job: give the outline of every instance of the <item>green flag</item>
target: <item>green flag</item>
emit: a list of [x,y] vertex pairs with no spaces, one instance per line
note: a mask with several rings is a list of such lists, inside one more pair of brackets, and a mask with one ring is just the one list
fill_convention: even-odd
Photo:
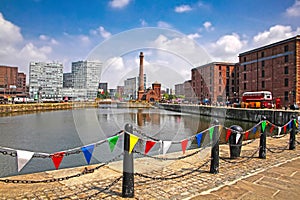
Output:
[[262,131],[263,133],[266,127],[266,121],[262,121]]
[[111,152],[113,151],[116,144],[119,138],[119,135],[118,135],[108,138],[109,145]]
[[214,127],[212,127],[209,129],[210,139],[211,141],[212,139],[213,134],[214,130]]

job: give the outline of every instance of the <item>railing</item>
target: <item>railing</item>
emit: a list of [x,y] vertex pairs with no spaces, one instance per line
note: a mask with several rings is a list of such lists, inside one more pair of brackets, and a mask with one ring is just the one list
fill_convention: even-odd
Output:
[[[157,138],[152,137],[138,130],[133,128],[131,124],[127,124],[124,129],[118,132],[106,139],[84,146],[53,153],[52,154],[20,150],[4,147],[0,147],[0,153],[17,158],[18,166],[20,172],[30,159],[35,158],[52,159],[55,168],[58,169],[64,157],[76,154],[83,153],[88,164],[89,164],[95,147],[108,143],[111,152],[113,152],[120,136],[124,134],[124,148],[123,152],[112,159],[105,162],[91,169],[86,168],[80,173],[64,177],[40,180],[27,180],[5,179],[0,179],[0,182],[20,184],[29,184],[54,182],[67,180],[85,175],[90,174],[119,159],[123,156],[123,175],[115,179],[108,185],[99,190],[89,197],[94,197],[118,183],[122,178],[122,197],[134,197],[134,177],[136,176],[152,180],[168,180],[180,178],[187,176],[196,172],[210,164],[210,173],[215,174],[219,173],[219,160],[230,163],[239,163],[247,161],[254,158],[257,153],[260,159],[266,159],[266,154],[267,150],[273,153],[280,153],[286,150],[294,150],[299,143],[295,136],[298,129],[298,122],[293,115],[291,120],[282,126],[278,126],[267,121],[265,117],[257,124],[248,130],[244,131],[241,127],[234,125],[230,127],[221,126],[216,119],[211,127],[200,132],[195,135],[179,141],[163,141]],[[134,154],[158,160],[181,160],[196,155],[208,147],[211,147],[211,157],[199,166],[184,173],[172,173],[162,176],[157,176],[134,172]],[[165,155],[172,144],[181,144],[184,155],[176,157],[156,156],[152,156],[148,154],[155,144],[159,144],[162,150],[162,154]],[[274,138],[285,137],[288,133],[290,136],[287,146],[278,148],[266,147],[267,136]],[[258,138],[254,137],[249,141],[250,135],[259,133],[259,147],[253,151],[252,155],[245,157],[241,157],[240,154],[243,147],[252,143]],[[225,132],[225,141],[230,145],[230,158],[220,157],[219,155],[220,135],[221,131]],[[185,154],[188,142],[196,140],[199,149],[189,154]],[[145,151],[141,152],[135,149],[135,147],[138,141],[145,141]],[[209,143],[203,144],[203,133],[209,134]],[[278,134],[274,136],[273,131],[278,128]],[[239,157],[243,159],[234,160]]]

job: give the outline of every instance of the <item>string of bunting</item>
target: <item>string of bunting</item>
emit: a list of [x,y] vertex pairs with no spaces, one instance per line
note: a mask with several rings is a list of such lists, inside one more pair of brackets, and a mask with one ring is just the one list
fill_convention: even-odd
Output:
[[272,133],[277,127],[278,131],[278,135],[281,133],[282,129],[285,134],[287,130],[292,128],[292,124],[293,122],[298,129],[298,121],[295,119],[288,121],[284,126],[278,126],[268,121],[262,121],[257,124],[251,128],[243,132],[239,132],[235,130],[225,127],[221,125],[215,125],[208,128],[194,135],[179,141],[165,141],[158,139],[153,138],[139,132],[137,132],[147,138],[141,138],[131,133],[122,130],[117,133],[111,137],[91,144],[76,148],[53,153],[52,154],[44,153],[33,152],[25,150],[18,150],[5,147],[0,147],[0,153],[4,154],[8,154],[7,151],[12,152],[16,152],[17,161],[18,165],[18,172],[20,172],[24,167],[33,157],[50,158],[52,159],[55,168],[58,169],[64,157],[68,155],[82,152],[85,158],[87,163],[90,164],[93,152],[95,147],[108,141],[109,148],[112,153],[118,141],[120,136],[125,132],[130,135],[129,148],[129,154],[131,154],[135,146],[140,139],[145,143],[145,149],[144,153],[148,154],[153,147],[158,143],[160,145],[160,149],[162,149],[162,154],[165,155],[168,151],[172,144],[180,144],[184,155],[189,141],[196,140],[199,148],[201,147],[202,139],[205,132],[209,134],[210,141],[212,141],[213,135],[215,128],[219,128],[219,132],[225,129],[226,133],[226,143],[232,133],[236,132],[236,144],[238,143],[242,135],[244,135],[244,140],[248,140],[250,134],[256,134],[260,131],[265,131],[266,127],[270,125],[270,133]]

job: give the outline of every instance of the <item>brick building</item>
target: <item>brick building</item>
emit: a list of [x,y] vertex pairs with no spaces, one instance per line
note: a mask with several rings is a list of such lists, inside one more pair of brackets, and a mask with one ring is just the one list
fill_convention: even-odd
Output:
[[259,91],[264,90],[272,92],[274,98],[280,98],[282,106],[296,103],[300,104],[300,35],[294,37],[268,45],[255,49],[239,54],[239,61],[240,65],[237,69],[239,76],[237,80],[239,83],[239,96],[241,97],[244,92],[253,91]]
[[0,98],[2,99],[6,99],[9,97],[26,96],[26,74],[18,72],[18,67],[4,66],[0,66]]
[[234,101],[235,96],[237,93],[237,84],[235,76],[236,76],[235,67],[237,64],[233,63],[219,62],[213,62],[208,64],[197,67],[192,69],[192,76],[191,83],[195,96],[194,100],[204,102],[202,101],[208,100],[213,103],[219,102]]

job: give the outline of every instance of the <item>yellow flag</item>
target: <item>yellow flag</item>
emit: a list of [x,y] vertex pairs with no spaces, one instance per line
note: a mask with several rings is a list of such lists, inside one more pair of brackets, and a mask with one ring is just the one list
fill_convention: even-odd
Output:
[[138,141],[140,139],[138,137],[132,134],[130,134],[130,140],[129,144],[130,142],[129,151],[129,155],[131,153],[134,147]]

